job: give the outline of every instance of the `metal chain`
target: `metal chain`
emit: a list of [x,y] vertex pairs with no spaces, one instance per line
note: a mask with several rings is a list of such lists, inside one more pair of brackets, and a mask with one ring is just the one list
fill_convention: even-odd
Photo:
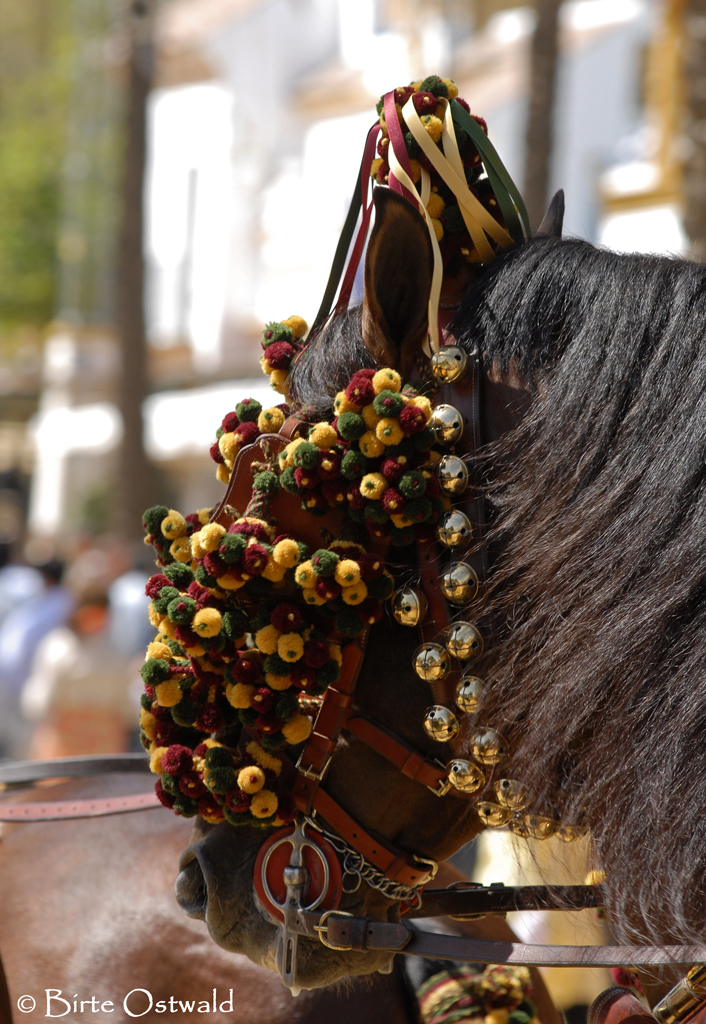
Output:
[[[305,816],[307,824],[322,834],[342,857],[344,880],[342,887],[345,893],[354,893],[359,889],[361,882],[365,881],[367,885],[381,892],[390,900],[410,903],[415,910],[421,906],[422,898],[419,889],[392,881],[337,835],[330,832],[309,816]],[[432,869],[432,878],[438,867],[436,861],[418,858],[422,863],[430,865]],[[347,887],[345,883],[345,875],[355,879],[355,884]]]

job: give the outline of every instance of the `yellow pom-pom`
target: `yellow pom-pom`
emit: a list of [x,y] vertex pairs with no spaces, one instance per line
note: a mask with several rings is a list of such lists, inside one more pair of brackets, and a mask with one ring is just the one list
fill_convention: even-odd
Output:
[[176,624],[169,620],[168,616],[164,616],[161,621],[159,627],[164,634],[170,639],[176,639]]
[[154,730],[156,723],[156,719],[152,713],[141,707],[140,712],[140,726],[142,730],[149,739],[152,740],[154,735]]
[[230,477],[230,471],[227,466],[223,463],[219,463],[216,470],[216,478],[219,482],[224,484],[228,484]]
[[153,601],[148,608],[148,617],[151,624],[154,628],[159,628],[161,624],[163,618],[162,614],[157,611],[154,606]]
[[372,379],[373,388],[376,395],[385,390],[389,390],[395,392],[399,392],[401,388],[401,378],[398,372],[390,368],[384,368],[375,373]]
[[182,699],[182,691],[178,683],[173,679],[169,679],[156,686],[155,691],[156,699],[158,704],[163,707],[171,707],[177,705]]
[[309,434],[309,441],[321,449],[325,449],[330,448],[337,443],[338,439],[337,431],[328,422],[320,422],[315,425]]
[[305,588],[312,587],[316,580],[316,575],[310,559],[299,565],[295,570],[295,582],[301,587]]
[[388,482],[384,476],[380,473],[368,473],[363,477],[359,486],[359,490],[364,497],[373,500],[378,500],[382,495],[388,486]]
[[276,775],[279,775],[282,767],[282,761],[259,746],[255,741],[251,741],[246,747],[246,751],[261,767],[274,771]]
[[251,685],[243,683],[237,683],[226,687],[226,697],[229,702],[234,708],[239,709],[249,708],[252,695],[254,693],[255,687]]
[[414,92],[418,92],[420,89],[422,83],[422,79],[417,81],[410,84],[414,91]]
[[362,416],[366,425],[370,431],[374,431],[378,423],[382,417],[376,412],[372,403],[363,408],[361,411]]
[[445,203],[441,196],[438,193],[432,192],[427,203],[427,211],[432,218],[438,218],[445,207]]
[[341,595],[344,602],[349,605],[359,605],[367,596],[367,587],[361,579],[359,582],[351,586],[344,586]]
[[411,175],[412,179],[415,184],[421,179],[421,164],[416,159],[410,159],[410,165]]
[[443,78],[441,80],[447,87],[449,100],[457,98],[458,94],[458,87],[451,79]]
[[156,774],[162,774],[162,770],[161,761],[168,748],[164,746],[160,746],[153,749],[150,753],[150,771]]
[[376,435],[381,442],[386,446],[399,444],[404,438],[404,432],[396,419],[389,417],[385,417],[380,420],[376,427]]
[[218,609],[210,607],[205,607],[198,611],[195,615],[192,621],[192,628],[199,636],[209,638],[217,635],[222,631],[223,622],[221,613]]
[[289,676],[278,676],[271,673],[265,673],[265,681],[272,690],[281,691],[288,689],[292,685],[292,681]]
[[173,510],[169,510],[169,514],[161,521],[161,531],[164,537],[172,540],[184,536],[187,530],[187,524],[185,518],[177,511]]
[[282,726],[282,733],[289,744],[296,745],[307,740],[311,733],[312,728],[310,720],[304,715],[299,715]]
[[509,1020],[509,1011],[503,1007],[492,1008],[485,1016],[482,1024],[508,1024]]
[[426,396],[418,395],[411,399],[409,404],[421,409],[423,411],[427,421],[428,422],[432,414],[432,408],[430,400]]
[[192,556],[195,559],[203,559],[207,552],[201,542],[201,531],[193,533],[190,539]]
[[279,639],[277,647],[277,653],[283,660],[290,663],[298,661],[302,657],[304,648],[304,641],[302,637],[299,633],[293,632],[291,633],[283,634]]
[[342,664],[342,653],[340,648],[337,644],[329,643],[329,653],[331,658],[336,661],[339,666]]
[[199,538],[202,548],[207,552],[212,552],[218,549],[222,540],[226,533],[226,528],[219,524],[214,522],[203,526],[199,533]]
[[218,587],[225,590],[230,591],[237,590],[244,586],[249,578],[249,574],[243,573],[242,575],[244,578],[239,579],[231,573],[226,573],[218,578]]
[[258,649],[263,653],[267,655],[275,654],[277,648],[277,644],[281,634],[273,625],[267,625],[256,632],[255,637],[255,643]]
[[172,661],[173,655],[170,648],[162,641],[155,639],[149,644],[147,648],[145,660],[152,658],[165,659],[163,660]]
[[263,789],[265,782],[265,774],[262,768],[255,766],[250,766],[242,769],[238,774],[237,779],[237,784],[242,791],[248,794],[255,794]]
[[301,317],[296,315],[293,315],[281,322],[286,326],[290,327],[295,340],[297,340],[305,336],[308,330],[307,322]]
[[[272,373],[274,369],[271,365],[267,360],[264,354],[260,359],[260,365],[263,373],[268,376]],[[259,427],[259,421],[258,424]]]
[[282,410],[275,407],[261,410],[257,422],[258,429],[262,432],[267,433],[277,433],[285,423],[285,416]]
[[221,435],[218,444],[219,450],[224,458],[232,466],[233,461],[242,443],[239,434],[237,437],[232,431]]
[[346,412],[359,412],[361,407],[357,404],[352,402],[347,398],[345,391],[339,391],[334,400],[333,407],[336,415],[341,415]]
[[272,389],[279,393],[287,395],[287,388],[286,386],[290,371],[277,369],[270,374],[270,382]]
[[408,517],[404,512],[392,515],[391,516],[391,522],[398,528],[402,528],[413,525],[413,520]]
[[334,575],[335,580],[343,587],[348,587],[360,582],[361,577],[359,564],[352,559],[341,559],[338,563]]
[[185,535],[174,540],[170,546],[170,553],[175,560],[185,563],[189,563],[192,559],[190,538]]
[[384,450],[384,446],[378,438],[373,430],[368,430],[363,434],[359,440],[359,447],[361,452],[368,458],[374,458],[380,456]]
[[278,805],[278,799],[275,793],[265,789],[262,789],[253,796],[250,807],[250,810],[254,817],[259,818],[266,818],[271,816],[276,813]]
[[270,555],[265,569],[262,573],[262,578],[274,583],[278,583],[284,579],[287,573],[287,569],[274,560],[273,555]]
[[308,587],[303,589],[302,594],[303,599],[306,604],[313,607],[317,607],[326,603],[326,598],[320,596],[313,587]]
[[443,237],[444,233],[444,229],[443,225],[440,220],[433,218],[431,222],[437,241],[440,241]]
[[442,121],[435,115],[422,115],[421,120],[426,131],[434,142],[438,142],[441,137],[443,126]]
[[280,541],[276,544],[273,550],[273,555],[274,559],[277,563],[285,568],[293,568],[299,563],[300,557],[299,547],[296,541],[288,538]]
[[376,179],[379,168],[383,165],[384,161],[380,158],[377,158],[372,162],[371,167],[370,176]]

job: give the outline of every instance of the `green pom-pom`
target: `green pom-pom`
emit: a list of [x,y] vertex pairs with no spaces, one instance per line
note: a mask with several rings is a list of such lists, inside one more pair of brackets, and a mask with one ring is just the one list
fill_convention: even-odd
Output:
[[163,659],[149,658],[143,664],[140,668],[140,674],[143,680],[146,685],[155,686],[160,684],[170,677],[170,663]]
[[176,562],[171,565],[166,567],[164,573],[172,582],[174,586],[182,590],[186,590],[195,577],[191,567],[182,562]]
[[295,339],[291,328],[279,322],[268,323],[263,331],[263,337],[262,346],[265,349],[275,342],[282,341],[290,343]]
[[[317,687],[325,687],[334,684],[340,677],[340,667],[338,663],[335,659],[331,658],[320,668],[315,672],[315,682]],[[359,630],[362,631],[363,627],[357,615],[355,617],[357,621]],[[352,609],[346,609],[347,612]],[[338,614],[344,614],[343,612]]]
[[243,709],[239,709],[238,714],[241,724],[246,728],[251,728],[255,726],[258,718],[258,712],[250,708]]
[[211,747],[208,751],[205,757],[205,763],[209,770],[213,768],[232,768],[234,761],[232,752],[227,747]]
[[184,595],[180,595],[169,603],[167,611],[170,621],[182,625],[186,625],[190,624],[197,610],[196,600]]
[[346,511],[347,517],[356,523],[363,523],[365,520],[365,512],[361,509],[355,509],[349,506]]
[[248,398],[236,404],[236,411],[238,417],[241,422],[252,421],[256,422],[262,410],[261,404],[256,399]]
[[410,159],[416,159],[422,149],[417,141],[410,131],[407,131],[404,135],[405,146]]
[[318,462],[319,450],[316,445],[310,442],[304,442],[298,445],[293,454],[293,461],[297,467],[309,470],[315,469]]
[[[355,637],[364,631],[364,626],[360,619],[352,607],[346,607],[337,613],[335,621],[335,627],[337,631],[343,635]],[[327,666],[323,666],[323,668],[318,670],[316,674],[317,684],[319,673]]]
[[308,545],[304,542],[299,541],[297,544],[299,555],[299,564],[307,560],[309,556],[309,550]]
[[426,481],[422,473],[415,471],[411,471],[404,474],[399,481],[398,488],[400,492],[405,498],[412,499],[424,495],[426,488]]
[[404,511],[406,515],[417,523],[423,523],[428,521],[432,513],[432,505],[429,499],[423,496],[407,501]]
[[376,105],[376,111],[379,117],[382,115],[384,108],[384,95],[380,97],[380,98]]
[[223,536],[218,551],[219,556],[228,564],[238,563],[247,544],[247,537],[242,534],[234,534],[228,533]]
[[235,773],[232,767],[219,767],[209,770],[209,774],[205,780],[206,784],[211,791],[225,795],[236,786],[237,782]]
[[179,725],[188,726],[192,726],[198,716],[200,709],[198,705],[184,697],[181,701],[170,709],[173,721]]
[[159,597],[153,600],[153,604],[156,611],[160,614],[166,614],[169,605],[172,600],[180,596],[180,592],[176,587],[166,586],[160,590]]
[[278,654],[275,653],[268,656],[264,663],[264,672],[283,677],[288,676],[293,664],[284,661]]
[[441,213],[439,218],[444,226],[445,231],[452,233],[461,231],[465,229],[465,224],[459,205],[451,205],[444,208]]
[[248,631],[249,621],[247,616],[240,608],[234,608],[223,613],[223,632],[231,639],[239,637]]
[[148,533],[154,536],[161,536],[161,523],[169,514],[169,509],[164,506],[157,505],[147,509],[143,515],[143,526]]
[[152,708],[152,699],[145,693],[140,694],[140,702],[141,708],[146,711],[151,712]]
[[230,824],[234,826],[249,825],[252,823],[253,819],[248,810],[241,813],[232,811],[227,805],[224,809],[225,820]]
[[213,588],[217,586],[217,578],[208,573],[203,565],[198,565],[195,571],[195,577],[197,582],[202,586],[209,588]]
[[437,97],[448,98],[448,88],[441,78],[435,75],[432,75],[423,80],[419,88],[419,92],[430,92]]
[[[263,748],[276,751],[282,748],[287,743],[281,731],[274,732],[276,733],[262,735],[260,742]],[[275,815],[264,819],[252,819],[252,824],[266,825],[274,821]]]
[[299,494],[301,490],[295,478],[295,471],[293,467],[287,467],[282,472],[280,476],[280,484],[283,489],[289,493],[295,494]]
[[338,417],[337,424],[337,429],[339,434],[344,440],[351,441],[359,439],[368,429],[366,424],[362,416],[353,412],[345,412]]
[[218,441],[222,437],[225,432],[223,427],[221,426],[217,428],[216,433],[216,438]]
[[171,795],[176,796],[180,791],[178,781],[178,779],[168,773],[162,773],[160,777],[163,790]]
[[289,721],[299,713],[299,706],[296,696],[290,691],[282,691],[276,699],[275,710],[278,718],[284,722]]
[[198,807],[197,802],[179,791],[176,795],[175,803],[173,808],[175,812],[185,817],[194,817],[198,812]]
[[393,579],[384,574],[379,576],[365,581],[368,592],[368,596],[380,601],[384,601],[392,594],[394,587]]
[[391,544],[396,547],[403,547],[413,543],[416,539],[416,533],[413,527],[397,528],[393,527],[389,535]]
[[375,523],[381,524],[387,522],[389,517],[383,506],[381,501],[374,500],[370,500],[366,502],[364,510],[364,518],[368,519]]
[[382,417],[397,417],[404,406],[404,400],[400,394],[387,390],[382,390],[375,398],[373,402],[373,407],[376,413]]
[[279,492],[280,488],[279,480],[276,474],[270,470],[265,470],[254,475],[253,482],[253,490],[265,494],[275,494]]
[[408,459],[415,453],[409,437],[405,437],[399,444],[392,446],[387,446],[384,456],[392,458],[404,457]]
[[412,435],[407,439],[415,453],[422,453],[428,451],[434,442],[434,436],[433,432],[429,426],[425,426],[421,431],[416,434]]
[[366,458],[361,452],[351,450],[346,453],[343,458],[341,464],[341,473],[346,479],[351,480],[359,479],[366,473],[368,462]]
[[320,577],[325,577],[333,575],[340,559],[336,553],[325,549],[320,549],[313,554],[311,561],[316,575]]
[[185,653],[181,645],[178,640],[167,638],[166,641],[167,646],[168,646],[173,654],[178,657],[186,657]]

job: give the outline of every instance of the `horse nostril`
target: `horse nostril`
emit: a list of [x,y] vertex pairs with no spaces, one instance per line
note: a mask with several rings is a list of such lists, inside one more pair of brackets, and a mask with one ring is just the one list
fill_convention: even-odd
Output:
[[208,901],[207,886],[198,860],[195,858],[183,866],[175,882],[175,893],[176,899],[182,909],[189,917],[205,920]]

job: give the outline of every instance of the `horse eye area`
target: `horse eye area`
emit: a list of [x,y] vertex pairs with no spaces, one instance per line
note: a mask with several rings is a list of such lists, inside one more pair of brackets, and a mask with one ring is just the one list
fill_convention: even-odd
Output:
[[188,916],[202,920],[205,918],[208,902],[208,898],[206,882],[198,860],[195,858],[182,868],[175,882],[175,893],[176,899],[182,909]]

